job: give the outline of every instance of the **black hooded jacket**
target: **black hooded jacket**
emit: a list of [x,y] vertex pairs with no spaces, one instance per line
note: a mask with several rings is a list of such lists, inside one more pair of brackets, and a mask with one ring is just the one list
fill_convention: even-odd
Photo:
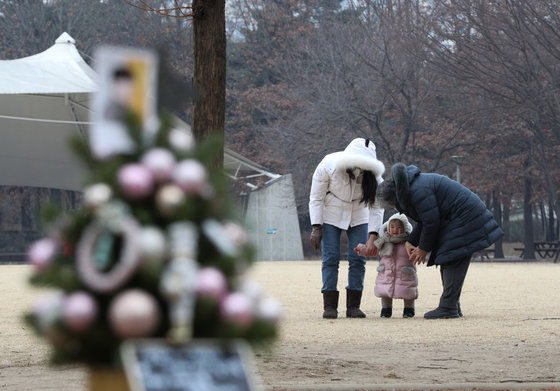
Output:
[[408,167],[401,163],[397,163],[392,168],[391,173],[395,182],[397,201],[397,210],[419,223],[407,239],[410,243],[426,251],[431,253],[428,265],[442,265],[450,263],[489,246],[502,236],[503,232],[493,217],[491,213],[477,195],[457,182],[439,174],[427,173],[421,173],[417,167],[412,165]]

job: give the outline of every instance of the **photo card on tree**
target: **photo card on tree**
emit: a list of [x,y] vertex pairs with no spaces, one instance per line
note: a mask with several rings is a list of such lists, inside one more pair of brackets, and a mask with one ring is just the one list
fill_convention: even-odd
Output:
[[99,90],[93,95],[91,120],[93,124],[91,129],[90,142],[92,152],[97,159],[105,159],[123,153],[128,153],[134,150],[134,144],[127,132],[128,120],[132,117],[139,120],[142,129],[142,136],[146,141],[150,141],[157,131],[158,122],[156,108],[158,61],[158,55],[152,50],[135,48],[108,46],[101,46],[95,50],[94,59],[94,68],[98,77]]

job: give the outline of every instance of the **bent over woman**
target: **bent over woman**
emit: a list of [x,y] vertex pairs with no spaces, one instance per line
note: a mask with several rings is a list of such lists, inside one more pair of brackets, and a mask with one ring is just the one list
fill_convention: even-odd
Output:
[[418,223],[405,243],[410,260],[416,264],[425,263],[429,252],[428,266],[435,265],[440,266],[443,289],[437,308],[424,314],[425,319],[457,318],[463,315],[460,309],[460,296],[472,254],[491,245],[502,236],[503,232],[491,213],[477,195],[464,186],[445,176],[433,173],[423,173],[414,165],[407,166],[402,163],[396,163],[391,170],[391,176],[379,186],[376,197],[381,206],[388,208],[394,208]]

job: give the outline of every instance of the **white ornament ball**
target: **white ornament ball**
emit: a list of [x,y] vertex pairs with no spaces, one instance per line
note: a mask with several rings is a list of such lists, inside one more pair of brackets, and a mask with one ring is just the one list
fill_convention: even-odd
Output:
[[89,294],[85,292],[75,292],[66,297],[63,304],[62,313],[62,318],[66,326],[72,331],[76,333],[83,333],[87,331],[95,321],[98,315],[98,307],[94,298]]
[[182,205],[185,201],[186,197],[182,189],[176,185],[169,184],[163,186],[157,191],[156,196],[156,205],[158,210],[164,215],[171,215],[175,212],[176,208]]
[[237,291],[226,296],[221,303],[221,314],[224,319],[225,320],[239,326],[244,327],[248,326],[252,322],[253,316],[253,308],[250,299],[244,294]]
[[61,317],[64,298],[64,294],[62,290],[57,290],[48,293],[40,297],[33,306],[32,313],[37,321],[40,331],[46,334]]
[[259,301],[257,309],[257,318],[266,322],[271,323],[276,323],[280,318],[282,314],[282,307],[280,303],[277,299],[270,297],[266,297]]
[[155,226],[146,226],[141,229],[138,242],[140,247],[139,250],[140,256],[142,261],[148,263],[157,263],[162,262],[166,254],[167,246],[165,235],[162,230]]
[[89,186],[84,189],[84,204],[88,207],[94,209],[107,202],[111,199],[112,195],[112,190],[110,186],[104,183],[98,183]]
[[198,295],[202,297],[209,297],[215,299],[216,301],[220,301],[227,291],[227,280],[221,271],[213,267],[203,268],[198,272],[196,290]]
[[141,163],[151,171],[156,181],[160,183],[169,180],[176,162],[175,156],[168,150],[164,148],[155,148],[146,152],[141,159]]
[[44,238],[36,241],[31,245],[28,251],[27,256],[28,262],[35,266],[38,270],[43,271],[47,269],[51,264],[56,256],[58,251],[58,245],[57,241],[51,238]]
[[151,295],[144,291],[137,289],[130,289],[120,294],[111,302],[108,313],[110,326],[117,336],[124,338],[137,338],[149,336],[157,329],[160,321],[160,311],[157,302]]
[[241,225],[237,223],[232,221],[228,221],[223,224],[223,228],[226,235],[232,242],[239,246],[247,244],[248,240],[248,236],[246,231]]
[[186,152],[192,150],[195,144],[195,140],[191,133],[188,129],[173,128],[170,132],[168,138],[169,136],[169,142],[174,149],[178,151]]
[[207,173],[206,169],[199,161],[192,159],[187,159],[178,163],[175,167],[172,175],[174,181],[186,194],[191,195],[202,194],[205,190],[207,186]]
[[119,185],[125,196],[131,199],[139,199],[144,198],[150,195],[154,188],[154,178],[152,172],[145,166],[141,164],[131,163],[123,166],[118,172],[117,176]]
[[251,301],[255,306],[259,301],[263,294],[263,290],[261,284],[255,280],[250,279],[246,278],[242,280],[239,289],[239,291],[246,295]]

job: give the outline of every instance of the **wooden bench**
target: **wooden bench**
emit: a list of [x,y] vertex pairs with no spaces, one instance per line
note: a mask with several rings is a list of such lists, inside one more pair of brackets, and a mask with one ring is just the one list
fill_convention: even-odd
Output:
[[514,248],[515,251],[519,251],[520,252],[519,257],[522,258],[524,254],[525,249],[523,248]]
[[[560,255],[560,243],[556,242],[534,242],[534,251],[539,257],[543,259],[548,258],[553,258],[554,263],[557,263]],[[520,252],[520,257],[523,257],[526,248],[514,248],[514,250]]]
[[471,260],[473,260],[477,258],[480,258],[480,261],[483,261],[485,259],[490,260],[490,254],[494,255],[493,254],[495,253],[495,249],[491,248],[487,248],[485,249],[479,250],[472,254]]
[[553,262],[557,264],[560,252],[560,248],[548,248],[546,249],[535,249],[535,252],[542,258],[549,258],[553,259]]
[[560,250],[560,242],[556,241],[552,241],[548,242],[534,242],[535,250],[541,258],[554,258],[554,261],[556,264]]

